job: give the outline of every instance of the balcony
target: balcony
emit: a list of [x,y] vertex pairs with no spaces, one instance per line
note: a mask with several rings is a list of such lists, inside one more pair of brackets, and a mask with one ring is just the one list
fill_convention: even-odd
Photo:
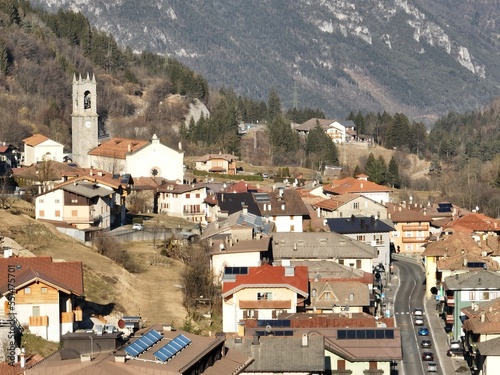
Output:
[[446,296],[446,304],[451,307],[452,306],[454,306],[454,297],[453,295],[451,296]]
[[239,308],[242,309],[290,309],[292,306],[292,300],[239,300]]
[[62,312],[61,315],[61,323],[73,323],[74,321],[74,315],[76,315],[72,312]]
[[402,228],[403,231],[409,231],[407,232],[416,231],[424,231],[428,232],[429,230],[429,226],[427,225],[409,224],[411,225],[403,225]]
[[402,243],[422,243],[426,242],[426,238],[424,237],[401,237],[402,241]]
[[29,326],[43,326],[47,327],[48,325],[48,316],[30,316],[29,319]]

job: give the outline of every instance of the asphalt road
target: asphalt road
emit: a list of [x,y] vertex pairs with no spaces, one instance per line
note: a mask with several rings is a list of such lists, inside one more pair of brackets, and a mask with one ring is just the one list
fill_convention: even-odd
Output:
[[[426,348],[425,351],[431,351],[435,353],[434,349],[436,346],[430,330],[430,335],[426,337],[417,336],[418,327],[413,324],[413,312],[416,307],[424,309],[425,277],[422,267],[415,263],[400,261],[393,261],[398,270],[399,280],[399,287],[394,299],[394,311],[396,320],[396,324],[401,330],[403,353],[402,370],[400,375],[406,375],[427,374],[426,367],[426,362],[421,360],[421,354],[424,350],[420,348],[420,342],[423,338],[432,340],[432,348]],[[436,354],[434,362],[438,363],[438,374],[442,374],[439,359]],[[426,315],[424,313],[424,326],[429,327],[429,323]]]

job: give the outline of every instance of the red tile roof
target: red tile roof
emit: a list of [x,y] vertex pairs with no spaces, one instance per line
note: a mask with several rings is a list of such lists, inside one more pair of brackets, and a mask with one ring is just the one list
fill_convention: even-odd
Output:
[[403,222],[431,222],[432,218],[417,211],[411,210],[407,208],[397,204],[390,203],[386,203],[387,213],[390,214],[390,218],[394,223]]
[[[444,228],[451,228],[469,232],[478,231],[486,232],[491,231],[500,231],[500,220],[494,219],[487,216],[483,214],[477,213],[469,213],[459,218],[444,225]],[[456,228],[460,226],[460,229]]]
[[149,141],[124,138],[114,138],[102,143],[97,147],[89,152],[89,155],[97,156],[110,157],[118,159],[125,159],[126,155],[130,152],[135,152],[149,143]]
[[47,140],[49,140],[49,138],[41,134],[36,134],[32,136],[24,139],[23,140],[23,141],[26,145],[34,147],[35,146],[46,141]]
[[[77,295],[83,295],[84,293],[82,262],[53,262],[51,257],[16,257],[12,258],[0,258],[0,270],[7,270],[9,265],[14,265],[17,271],[13,272],[15,281],[14,284],[16,288],[32,280],[43,280],[57,287]],[[3,294],[8,291],[8,272],[0,272],[0,293]]]
[[347,177],[340,180],[336,180],[332,181],[330,185],[324,185],[322,189],[326,192],[338,195],[350,193],[358,193],[360,194],[370,192],[389,192],[392,190],[385,186],[379,185],[373,182],[363,179],[366,176],[362,175],[358,175],[359,178]]
[[285,271],[286,267],[265,264],[259,267],[249,267],[247,275],[237,275],[235,281],[224,281],[222,291],[223,296],[228,296],[244,288],[259,287],[275,287],[277,286],[288,287],[300,294],[306,296],[308,295],[308,266],[295,266],[293,276],[285,276]]

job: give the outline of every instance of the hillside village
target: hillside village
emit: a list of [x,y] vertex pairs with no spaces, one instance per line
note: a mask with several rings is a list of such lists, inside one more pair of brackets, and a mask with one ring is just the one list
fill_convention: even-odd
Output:
[[[209,308],[207,319],[215,319],[215,311],[220,311],[220,332],[174,327],[170,321],[143,321],[136,311],[120,311],[104,304],[98,314],[86,300],[85,261],[68,261],[35,255],[4,238],[1,266],[0,336],[3,349],[0,354],[10,372],[24,371],[28,374],[65,373],[107,373],[210,374],[283,373],[306,374],[391,374],[403,357],[401,329],[395,325],[394,310],[385,296],[394,275],[394,261],[407,259],[422,265],[426,276],[426,300],[435,301],[446,328],[464,343],[464,348],[484,371],[498,359],[498,321],[500,314],[500,221],[446,202],[418,204],[411,201],[398,201],[396,189],[374,183],[366,175],[342,176],[340,167],[330,166],[328,179],[309,179],[302,176],[261,176],[241,174],[240,159],[233,154],[215,153],[196,156],[188,175],[181,144],[176,150],[165,146],[155,134],[148,140],[99,136],[95,76],[73,76],[72,153],[67,153],[63,145],[40,133],[24,139],[24,150],[6,144],[1,149],[2,165],[16,183],[16,189],[2,192],[3,203],[33,193],[33,217],[68,237],[68,248],[73,241],[94,249],[104,237],[130,244],[169,240],[168,250],[181,243],[188,251],[185,259],[195,255],[190,246],[202,243],[210,271],[206,289],[211,294],[195,296],[193,307]],[[318,124],[334,143],[372,142],[370,138],[358,137],[353,122],[311,119],[294,129],[304,135]],[[57,354],[45,360],[22,350],[22,335],[27,332],[52,342],[62,342]],[[177,218],[181,223],[171,227],[159,227],[148,216]],[[202,281],[195,268],[189,277]],[[169,301],[158,299],[153,303],[167,306]],[[157,288],[162,288],[163,279],[157,278]],[[187,294],[189,283],[181,285]],[[286,355],[282,348],[292,348]]]

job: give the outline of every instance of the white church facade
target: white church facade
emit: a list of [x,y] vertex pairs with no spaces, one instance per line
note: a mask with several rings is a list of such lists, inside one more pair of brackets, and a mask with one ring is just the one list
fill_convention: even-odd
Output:
[[183,182],[183,163],[184,153],[170,148],[160,143],[160,139],[154,134],[149,141],[115,137],[99,144],[98,137],[98,123],[96,85],[95,77],[89,78],[83,79],[74,77],[73,82],[73,104],[72,125],[73,161],[83,168],[95,167],[114,174],[129,174],[133,177],[161,177],[173,181]]

